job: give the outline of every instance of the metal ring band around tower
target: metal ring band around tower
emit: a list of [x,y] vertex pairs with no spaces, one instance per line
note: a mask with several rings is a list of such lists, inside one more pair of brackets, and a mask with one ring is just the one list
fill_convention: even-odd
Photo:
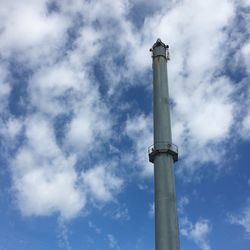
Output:
[[148,149],[149,161],[153,163],[154,163],[155,156],[162,153],[166,153],[172,155],[173,157],[174,162],[178,161],[178,148],[175,144],[167,142],[160,142],[162,143],[158,143],[151,145]]

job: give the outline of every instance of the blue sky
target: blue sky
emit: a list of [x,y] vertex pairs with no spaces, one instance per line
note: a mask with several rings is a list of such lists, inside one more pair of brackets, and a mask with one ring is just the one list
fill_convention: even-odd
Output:
[[41,0],[1,0],[0,18],[0,175],[0,250],[50,250],[54,249],[89,250],[124,249],[145,250],[154,249],[153,165],[148,162],[147,149],[153,142],[152,129],[152,64],[149,49],[159,36],[170,48],[170,60],[168,66],[169,85],[172,105],[171,113],[173,142],[179,146],[179,160],[175,168],[181,250],[236,250],[250,250],[250,91],[249,78],[250,68],[250,0],[191,1],[101,0],[63,0],[59,1]]

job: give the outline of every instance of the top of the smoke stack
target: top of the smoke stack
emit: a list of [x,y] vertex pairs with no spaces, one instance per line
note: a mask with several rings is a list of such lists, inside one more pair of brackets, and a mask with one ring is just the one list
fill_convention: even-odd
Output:
[[167,58],[168,60],[168,52],[165,51],[168,50],[169,46],[162,42],[160,38],[158,38],[156,42],[154,44],[150,50],[151,52],[152,50],[152,55],[153,57],[158,56],[163,56]]
[[164,44],[159,37],[153,46],[153,49],[158,46],[161,46],[165,48],[168,48],[168,45]]

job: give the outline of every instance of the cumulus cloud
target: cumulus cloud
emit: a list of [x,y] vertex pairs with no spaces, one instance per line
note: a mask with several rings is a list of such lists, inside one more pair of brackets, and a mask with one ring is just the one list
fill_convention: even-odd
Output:
[[149,163],[147,155],[147,149],[152,143],[152,118],[146,116],[142,114],[141,114],[129,119],[126,122],[126,124],[125,131],[128,137],[132,140],[134,153],[129,155],[131,158],[129,159],[131,163],[135,164],[135,166],[139,166],[140,169],[143,176],[151,176],[153,172],[153,168],[152,164]]
[[19,135],[21,131],[23,126],[23,122],[21,120],[17,119],[14,117],[8,117],[10,118],[0,124],[0,135],[1,133],[3,137],[8,140],[13,140],[17,138],[15,137]]
[[87,201],[87,197],[91,197],[90,201],[102,204],[114,200],[114,195],[120,192],[123,184],[123,180],[116,176],[115,172],[108,168],[103,166],[96,166],[82,172],[79,177],[75,167],[77,158],[78,151],[74,154],[67,154],[59,146],[55,137],[54,128],[50,121],[46,117],[34,115],[24,121],[25,133],[24,135],[25,139],[23,145],[19,148],[15,158],[11,161],[13,178],[13,182],[17,203],[21,211],[25,215],[51,215],[58,211],[63,218],[69,219],[78,215],[85,207]]
[[242,0],[240,1],[244,7],[249,7],[250,5],[250,1],[248,0]]
[[[241,54],[243,58],[243,64],[247,73],[246,77],[244,82],[246,86],[245,87],[246,90],[244,95],[242,99],[242,103],[244,103],[245,108],[243,111],[243,117],[241,121],[240,132],[241,138],[249,140],[250,138],[250,111],[249,113],[250,101],[249,102],[250,94],[249,79],[250,67],[249,65],[250,61],[249,59],[250,55],[250,42],[248,41],[245,43],[244,43],[241,49]],[[250,33],[250,29],[248,33],[249,35]]]
[[[152,142],[152,114],[146,115],[141,108],[137,109],[131,104],[124,103],[123,99],[130,87],[137,85],[151,91],[149,79],[151,60],[148,50],[157,37],[170,44],[171,60],[168,66],[171,98],[173,103],[172,116],[174,142],[178,144],[183,167],[181,171],[192,175],[206,162],[219,163],[227,152],[227,148],[219,149],[231,138],[233,126],[236,120],[235,111],[237,104],[233,97],[237,90],[232,79],[227,77],[224,68],[231,55],[230,51],[233,46],[240,47],[240,52],[248,73],[249,43],[242,38],[246,32],[236,32],[240,38],[228,46],[229,33],[237,11],[237,3],[228,0],[203,2],[196,0],[192,2],[192,8],[187,0],[152,3],[141,0],[136,3],[126,0],[85,1],[75,0],[73,5],[70,0],[54,1],[40,0],[36,1],[26,0],[20,2],[4,0],[0,13],[1,21],[0,62],[0,112],[6,114],[0,128],[1,135],[7,140],[15,140],[20,133],[24,136],[18,142],[18,149],[11,162],[14,187],[21,212],[28,215],[35,214],[43,215],[58,212],[65,217],[73,217],[83,210],[91,194],[99,202],[112,201],[123,185],[122,177],[117,175],[115,167],[108,170],[106,156],[116,153],[115,165],[131,165],[141,177],[151,176],[153,172],[152,165],[148,163],[147,148]],[[17,101],[10,98],[13,93],[13,87],[10,82],[11,77],[16,81],[15,86],[23,99],[23,111],[21,115],[14,109],[9,110],[10,102]],[[243,138],[248,138],[249,130],[249,115],[246,110],[240,124]],[[72,197],[69,203],[57,193],[62,185]],[[139,7],[149,9],[141,18],[140,26],[135,14]],[[12,73],[18,69],[26,70],[22,77]],[[32,189],[41,195],[40,203],[35,203],[36,197]],[[87,156],[93,158],[91,164],[86,160]],[[21,103],[16,103],[16,110]],[[112,153],[107,149],[113,147]],[[248,1],[240,1],[246,5]],[[124,150],[123,156],[118,155]],[[49,189],[51,194],[46,196]]]
[[[167,41],[170,45],[171,60],[168,65],[169,71],[169,79],[170,93],[173,103],[172,116],[173,136],[173,140],[179,147],[179,154],[182,161],[182,168],[178,169],[179,173],[186,176],[190,176],[207,163],[212,162],[215,166],[222,162],[227,152],[225,145],[229,139],[236,135],[232,133],[235,123],[238,127],[238,116],[237,114],[239,106],[234,98],[236,94],[237,90],[233,80],[227,76],[224,70],[231,55],[231,45],[237,42],[233,39],[229,41],[229,32],[235,21],[238,8],[234,1],[220,1],[219,5],[216,1],[203,2],[194,1],[191,9],[188,1],[176,1],[164,7],[161,11],[157,11],[153,14],[146,17],[144,24],[141,29],[142,43],[149,48],[156,37],[161,37],[163,41]],[[141,68],[145,73],[150,66],[149,61],[145,61],[144,57],[138,54],[139,61],[137,61],[137,55],[133,53],[132,63],[136,62],[133,66],[134,72],[140,72]],[[247,130],[248,119],[247,115],[243,121],[244,130]],[[134,141],[137,140],[137,144],[141,144],[141,137],[138,133],[137,139],[134,135]],[[138,53],[147,49],[138,44]],[[220,10],[213,15],[209,14],[215,9]],[[137,156],[140,160],[140,150],[137,150]],[[146,127],[140,134],[147,133]],[[247,46],[242,53],[248,53]],[[239,36],[243,38],[244,34]]]
[[193,240],[194,242],[200,249],[205,250],[210,250],[211,248],[207,239],[207,237],[211,230],[211,227],[209,221],[203,219],[199,220],[193,224],[186,218],[186,220],[183,220],[181,223],[181,228],[180,232],[181,234],[189,239]]
[[245,65],[247,69],[248,73],[250,73],[250,67],[249,65],[250,61],[249,56],[250,58],[250,43],[247,43],[241,48],[241,52],[243,56]]
[[8,76],[8,72],[5,65],[1,64],[0,65],[0,111],[1,113],[5,111],[8,106],[8,101],[9,95],[11,91],[11,87],[7,77]]
[[[249,126],[248,122],[250,113],[249,112],[250,103],[249,100],[250,95],[249,80],[249,74],[250,70],[249,66],[250,44],[249,36],[250,34],[250,29],[248,24],[250,20],[249,15],[246,14],[249,8],[249,1],[241,0],[243,1],[236,2],[236,14],[238,18],[242,19],[241,25],[235,25],[233,27],[231,36],[233,39],[232,46],[233,44],[232,51],[236,48],[235,56],[232,61],[232,65],[230,65],[236,74],[241,74],[242,76],[240,80],[240,87],[242,91],[240,95],[238,113],[239,111],[238,121],[239,125],[238,130],[240,135],[243,140],[249,140]],[[236,17],[234,24],[238,21]]]
[[[233,91],[233,87],[230,80],[222,76],[216,76],[221,69],[221,65],[227,56],[220,51],[227,37],[223,30],[228,24],[233,16],[233,4],[227,1],[221,1],[218,6],[215,0],[208,3],[202,3],[196,0],[191,11],[186,0],[180,4],[173,7],[169,12],[164,15],[159,14],[158,20],[149,19],[148,23],[156,29],[158,34],[167,34],[166,38],[170,43],[172,58],[169,64],[170,92],[174,101],[173,118],[173,137],[179,145],[182,156],[187,156],[190,162],[196,161],[200,162],[213,161],[213,158],[206,157],[209,150],[216,152],[209,144],[214,142],[223,141],[228,135],[232,124],[234,103],[230,97]],[[215,7],[221,10],[212,17],[209,10]],[[195,154],[191,154],[191,150],[199,153]],[[176,18],[181,15],[183,18]]]
[[65,218],[71,218],[78,214],[85,205],[85,197],[81,190],[76,187],[77,177],[76,173],[74,170],[75,159],[74,155],[66,156],[63,153],[57,145],[53,133],[53,129],[49,123],[44,119],[40,117],[32,117],[27,120],[26,131],[26,143],[19,150],[15,158],[11,163],[13,175],[14,188],[18,205],[24,215],[48,215],[58,211]]
[[[79,10],[70,7],[68,1],[62,1],[54,6],[50,6],[51,2],[42,0],[35,3],[28,1],[16,4],[12,1],[5,2],[5,8],[0,11],[3,22],[1,23],[2,37],[0,44],[1,55],[6,59],[11,59],[14,54],[17,63],[26,62],[29,69],[28,77],[20,80],[20,84],[15,86],[24,92],[24,105],[28,116],[21,119],[10,116],[1,125],[1,134],[6,138],[15,139],[23,128],[23,138],[19,144],[16,154],[11,162],[12,169],[13,185],[18,206],[24,215],[50,215],[58,211],[63,218],[71,218],[79,214],[84,208],[87,201],[88,192],[93,193],[96,200],[100,202],[112,201],[114,193],[118,193],[122,185],[122,179],[100,167],[81,173],[76,170],[76,166],[80,158],[94,148],[97,153],[104,140],[109,140],[112,123],[107,105],[102,100],[99,90],[99,86],[88,65],[99,52],[103,34],[94,28],[91,23],[95,21],[93,16],[84,16],[88,24],[84,26],[75,24],[75,17],[80,9],[84,9],[91,2],[83,4],[79,2]],[[10,85],[5,80],[8,71],[2,67],[1,75],[2,79],[2,86],[0,96],[1,103],[5,102],[7,107],[8,97],[11,91]],[[71,40],[70,48],[67,44],[69,28],[73,25],[75,30],[75,40]],[[98,14],[102,5],[100,3],[94,7]],[[87,162],[80,167],[83,169],[89,167]],[[63,120],[63,124],[59,128],[57,122]],[[118,4],[117,10],[122,11],[123,7]],[[99,194],[95,188],[100,188]],[[26,36],[21,35],[25,30]],[[113,182],[108,182],[109,177]],[[22,81],[26,81],[24,85]]]
[[245,116],[242,122],[242,130],[241,132],[243,137],[247,139],[248,138],[249,140],[250,136],[250,114],[246,115],[248,116]]
[[24,215],[50,215],[58,211],[63,218],[67,219],[77,216],[84,208],[87,201],[87,196],[92,197],[92,201],[96,201],[100,203],[104,203],[113,200],[113,196],[121,191],[123,180],[115,175],[111,170],[103,166],[94,167],[81,173],[81,177],[79,177],[75,169],[76,159],[76,155],[65,153],[58,145],[53,131],[53,127],[45,117],[37,116],[31,116],[25,123],[25,143],[18,151],[14,159],[11,163],[13,176],[14,188],[18,206]]
[[68,145],[79,152],[81,150],[83,154],[85,150],[88,151],[98,145],[98,141],[100,143],[102,138],[107,138],[110,134],[111,127],[110,126],[110,121],[104,122],[107,117],[105,113],[105,109],[106,108],[102,109],[94,107],[91,109],[83,109],[74,117],[70,123],[67,128],[66,136],[65,140]]
[[[4,8],[2,8],[0,14],[2,22],[1,23],[1,30],[3,31],[1,34],[0,50],[3,57],[13,56],[16,52],[20,59],[33,63],[38,63],[42,58],[40,57],[46,57],[43,59],[49,59],[48,56],[52,57],[51,51],[59,49],[60,45],[66,40],[64,38],[66,29],[69,27],[69,23],[66,17],[58,14],[59,13],[49,13],[47,7],[47,1],[43,0],[36,1],[36,2],[28,0],[16,3],[17,2],[10,0],[12,1],[4,1]],[[23,53],[24,49],[26,53]]]
[[[81,81],[84,82],[84,77],[77,72],[72,69],[69,64],[60,64],[56,64],[52,66],[48,67],[43,67],[33,75],[29,82],[29,90],[31,97],[31,103],[41,111],[48,114],[57,115],[61,113],[69,111],[73,107],[68,106],[70,103],[66,101],[71,98],[70,91],[75,89],[80,90],[80,86],[76,85]],[[60,97],[66,99],[63,103],[60,99]]]
[[108,167],[101,166],[97,166],[95,167],[90,169],[85,172],[84,173],[82,177],[83,178],[84,184],[89,190],[91,195],[92,196],[98,201],[106,202],[109,201],[113,200],[113,193],[117,193],[121,190],[123,182],[122,179],[119,178],[112,173],[108,168]]
[[193,241],[200,249],[205,250],[210,250],[211,248],[209,243],[208,236],[212,229],[211,223],[206,219],[199,219],[195,222],[192,222],[186,214],[186,207],[189,203],[190,202],[188,197],[184,196],[183,195],[178,202],[178,209],[180,217],[179,216],[180,230],[180,234],[184,236],[188,239]]

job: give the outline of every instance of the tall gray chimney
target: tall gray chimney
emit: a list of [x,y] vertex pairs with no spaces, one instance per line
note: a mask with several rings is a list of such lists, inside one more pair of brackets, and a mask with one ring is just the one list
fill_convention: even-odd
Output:
[[170,112],[170,106],[168,86],[167,67],[167,63],[169,59],[168,45],[165,45],[159,38],[150,51],[152,51],[153,67],[153,105],[154,127],[154,144],[149,149],[149,158],[150,162],[154,163],[154,175],[155,197],[155,242],[156,250],[179,250],[179,236],[177,216],[174,168],[173,170],[174,162],[178,160],[178,148],[172,142]]

